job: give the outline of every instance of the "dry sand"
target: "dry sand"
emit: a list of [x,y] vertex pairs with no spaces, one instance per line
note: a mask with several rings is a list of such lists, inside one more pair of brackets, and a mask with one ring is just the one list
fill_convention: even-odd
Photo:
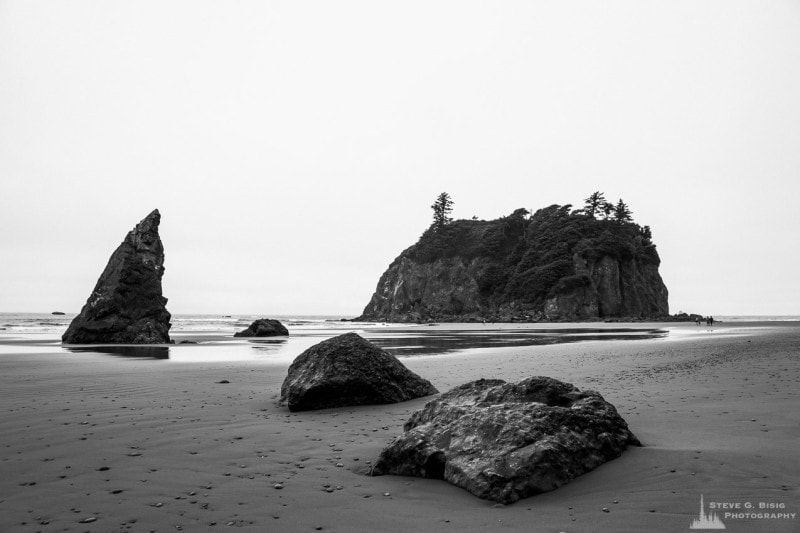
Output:
[[[433,382],[441,390],[481,377],[517,380],[533,375],[546,375],[599,391],[619,410],[644,445],[556,490],[502,507],[441,481],[389,476],[369,477],[363,473],[424,399],[399,404],[293,413],[275,404],[287,365],[266,362],[188,363],[129,359],[97,354],[38,353],[35,347],[0,356],[0,445],[2,464],[0,487],[0,531],[226,531],[233,527],[254,531],[425,531],[662,532],[686,531],[699,513],[699,501],[739,503],[742,512],[755,512],[760,502],[786,506],[769,512],[800,513],[800,364],[800,325],[775,323],[767,325],[674,326],[667,340],[603,341],[509,349],[482,349],[454,354],[403,359],[407,366]],[[718,511],[729,531],[800,532],[800,519],[727,519]]]

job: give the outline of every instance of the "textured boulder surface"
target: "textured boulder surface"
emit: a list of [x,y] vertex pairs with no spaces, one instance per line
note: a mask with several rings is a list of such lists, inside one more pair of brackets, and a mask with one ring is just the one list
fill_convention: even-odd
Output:
[[164,273],[164,250],[159,235],[160,213],[155,209],[132,229],[111,256],[95,287],[81,311],[73,320],[62,337],[62,342],[71,344],[124,343],[145,344],[170,342],[169,334],[171,314],[166,310],[167,299],[163,297],[161,281]]
[[538,211],[529,218],[522,209],[497,220],[457,220],[442,228],[430,227],[415,244],[403,251],[380,277],[375,291],[358,320],[401,322],[427,321],[575,321],[614,318],[649,319],[669,316],[668,291],[659,273],[660,260],[648,228],[632,223],[596,219],[568,210],[572,207],[555,205]]
[[297,411],[359,405],[395,403],[433,394],[438,392],[429,381],[408,370],[397,358],[354,333],[348,333],[324,341],[308,349],[298,356],[289,367],[288,374],[282,385],[280,403],[293,411]]
[[246,329],[240,332],[235,333],[233,337],[258,337],[281,336],[290,335],[287,329],[280,321],[272,319],[257,319]]
[[414,413],[404,427],[405,431],[382,451],[372,470],[372,475],[388,474],[443,479],[467,490],[479,497],[504,503],[510,503],[535,494],[553,490],[580,475],[622,454],[628,445],[641,445],[614,407],[595,391],[580,391],[572,385],[547,377],[532,377],[516,383],[481,379],[455,388],[428,402],[424,408]]

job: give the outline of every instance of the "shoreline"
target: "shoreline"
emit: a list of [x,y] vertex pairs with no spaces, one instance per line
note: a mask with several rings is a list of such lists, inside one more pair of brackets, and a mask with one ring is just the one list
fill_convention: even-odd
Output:
[[[556,490],[501,507],[441,481],[390,476],[367,477],[368,464],[402,427],[411,412],[423,406],[427,398],[396,404],[293,413],[276,405],[288,362],[267,360],[166,363],[162,361],[111,357],[93,353],[5,353],[0,356],[0,393],[5,411],[0,423],[4,476],[0,483],[0,507],[10,531],[137,531],[210,530],[235,526],[254,531],[430,531],[531,530],[532,522],[543,531],[682,531],[697,517],[701,493],[707,501],[784,502],[788,512],[800,512],[800,454],[795,447],[800,437],[800,369],[797,354],[800,325],[768,322],[750,326],[726,323],[707,332],[693,324],[670,327],[670,335],[662,339],[584,342],[523,347],[479,348],[440,355],[404,357],[403,363],[442,390],[482,377],[515,381],[531,375],[545,375],[598,391],[617,408],[645,447],[628,449],[622,456]],[[797,531],[799,521],[730,519],[720,516],[730,531]]]

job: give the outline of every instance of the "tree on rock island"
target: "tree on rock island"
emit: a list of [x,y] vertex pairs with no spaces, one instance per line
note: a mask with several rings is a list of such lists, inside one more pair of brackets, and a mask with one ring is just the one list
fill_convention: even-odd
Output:
[[602,213],[606,201],[603,193],[599,191],[594,191],[589,197],[584,200],[585,204],[584,213],[592,218],[594,218]]
[[434,203],[431,207],[434,211],[433,224],[434,229],[440,229],[452,222],[452,218],[449,216],[452,211],[453,202],[448,193],[444,192],[439,195]]
[[617,204],[614,207],[613,212],[615,220],[619,222],[632,222],[632,212],[622,199],[619,199]]

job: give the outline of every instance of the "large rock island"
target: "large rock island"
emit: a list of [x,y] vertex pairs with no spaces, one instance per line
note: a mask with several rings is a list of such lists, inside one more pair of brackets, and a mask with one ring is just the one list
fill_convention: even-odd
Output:
[[571,205],[552,205],[530,214],[526,209],[518,209],[508,216],[493,220],[440,220],[425,231],[418,242],[401,253],[380,278],[375,292],[358,320],[404,322],[434,320],[441,321],[573,321],[615,318],[650,319],[665,317],[669,314],[667,289],[658,272],[660,260],[648,226],[642,227],[632,221],[626,205],[621,200],[617,205],[596,203],[583,209],[573,210]]
[[169,334],[171,314],[166,310],[167,299],[162,296],[161,280],[164,272],[164,249],[159,235],[160,213],[155,209],[132,229],[110,258],[95,287],[81,311],[73,320],[61,339],[64,343],[81,344],[124,343],[145,344],[170,342]]

